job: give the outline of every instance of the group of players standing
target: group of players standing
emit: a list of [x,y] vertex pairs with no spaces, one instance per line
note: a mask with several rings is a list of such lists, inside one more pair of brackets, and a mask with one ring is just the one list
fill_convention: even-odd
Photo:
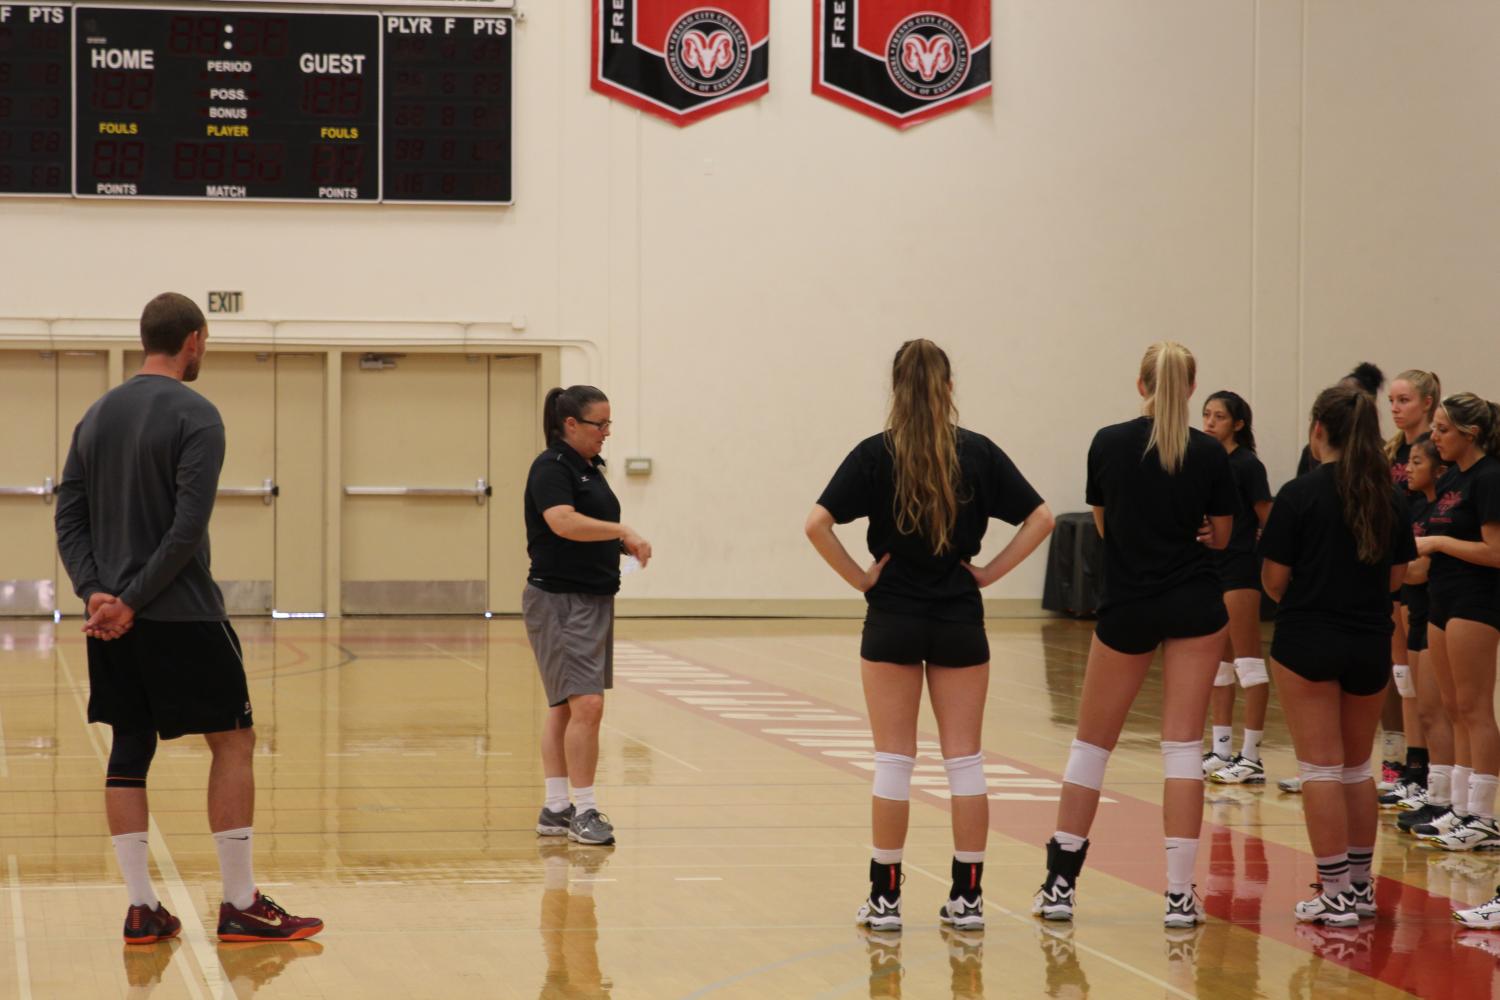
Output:
[[[1500,847],[1494,814],[1500,746],[1493,706],[1500,602],[1500,407],[1468,392],[1443,397],[1435,375],[1405,371],[1389,387],[1398,435],[1386,443],[1379,428],[1380,372],[1367,365],[1320,393],[1312,406],[1305,468],[1273,498],[1255,450],[1250,407],[1235,392],[1215,392],[1203,407],[1205,433],[1189,427],[1197,362],[1182,345],[1163,341],[1147,350],[1138,374],[1143,416],[1099,430],[1089,451],[1086,496],[1104,544],[1104,588],[1042,885],[1033,902],[1035,916],[1070,921],[1107,762],[1158,650],[1162,652],[1166,926],[1191,928],[1207,919],[1193,887],[1206,777],[1222,783],[1263,783],[1260,748],[1270,681],[1276,683],[1298,761],[1298,777],[1282,787],[1304,793],[1307,828],[1320,875],[1316,893],[1294,908],[1298,921],[1346,927],[1377,916],[1372,860],[1379,813],[1371,750],[1388,689],[1394,684],[1407,711],[1408,760],[1382,801],[1409,806],[1399,825],[1449,851]],[[876,751],[870,892],[856,919],[873,930],[899,930],[903,855],[922,686],[930,690],[950,786],[955,844],[951,891],[939,914],[942,924],[971,930],[984,926],[981,884],[988,805],[979,739],[989,660],[978,591],[1021,563],[1049,533],[1053,515],[1005,454],[989,440],[957,426],[949,359],[936,345],[920,340],[902,345],[893,365],[893,402],[885,431],[860,443],[843,462],[808,519],[806,534],[825,561],[868,600],[861,646],[862,673]],[[971,566],[990,516],[1022,527],[987,566]],[[872,566],[856,564],[831,529],[867,517]],[[1234,682],[1246,687],[1246,737],[1239,754],[1229,755]],[[1500,896],[1453,916],[1466,926],[1500,929]],[[1278,604],[1269,667],[1260,647],[1261,591]],[[1201,736],[1212,701],[1215,742],[1204,755]]]

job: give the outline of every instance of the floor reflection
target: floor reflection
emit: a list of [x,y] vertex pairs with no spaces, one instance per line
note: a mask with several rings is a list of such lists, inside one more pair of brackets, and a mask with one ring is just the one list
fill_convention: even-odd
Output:
[[599,937],[593,878],[610,859],[610,848],[579,846],[564,840],[542,840],[537,847],[543,868],[543,886],[539,922],[547,968],[539,994],[540,1000],[609,1000],[614,983],[601,972],[598,950]]

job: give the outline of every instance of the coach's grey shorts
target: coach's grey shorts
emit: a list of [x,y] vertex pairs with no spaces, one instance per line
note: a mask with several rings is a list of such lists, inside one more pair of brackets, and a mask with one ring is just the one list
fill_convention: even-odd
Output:
[[579,593],[552,593],[528,584],[522,595],[522,614],[538,666],[549,706],[559,706],[575,695],[598,694],[612,688],[614,596]]

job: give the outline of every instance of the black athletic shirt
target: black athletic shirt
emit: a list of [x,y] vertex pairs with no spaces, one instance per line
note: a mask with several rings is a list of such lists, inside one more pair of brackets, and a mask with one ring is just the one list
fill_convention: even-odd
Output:
[[563,504],[586,516],[603,521],[619,523],[622,509],[603,473],[605,461],[599,457],[587,461],[566,443],[556,442],[535,459],[530,469],[525,491],[524,512],[531,565],[527,582],[545,591],[560,593],[616,594],[620,588],[620,541],[574,542],[555,534],[544,520],[543,511]]
[[983,619],[983,606],[976,580],[962,564],[979,553],[989,518],[994,517],[1016,526],[1044,502],[1002,450],[984,435],[958,428],[957,450],[962,484],[958,511],[948,552],[935,556],[930,543],[920,533],[902,534],[896,527],[894,500],[894,464],[883,433],[863,440],[848,454],[817,501],[840,524],[868,516],[867,545],[873,558],[891,555],[876,584],[865,595],[870,608],[893,613],[915,615],[937,620],[975,622]]
[[1311,451],[1310,445],[1305,445],[1300,455],[1295,475],[1298,477],[1305,475],[1314,469],[1318,464]]
[[1393,517],[1386,557],[1376,564],[1360,562],[1356,540],[1345,522],[1334,463],[1326,463],[1287,484],[1277,498],[1260,541],[1260,556],[1291,568],[1291,581],[1276,611],[1276,625],[1307,624],[1361,634],[1391,634],[1390,569],[1417,557],[1406,506],[1394,492],[1389,496]]
[[1239,447],[1227,456],[1239,499],[1239,509],[1235,516],[1230,540],[1226,548],[1215,553],[1223,559],[1254,552],[1259,525],[1255,505],[1273,500],[1265,468],[1254,452],[1247,447]]
[[[1482,541],[1482,524],[1500,522],[1500,459],[1485,454],[1465,472],[1454,464],[1437,485],[1435,502],[1427,520],[1427,534],[1444,535],[1466,541]],[[1446,554],[1434,553],[1431,557],[1429,580],[1433,594],[1450,604],[1455,597],[1465,596],[1486,602],[1487,606],[1500,608],[1500,569],[1478,565]]]
[[1407,467],[1412,447],[1411,443],[1403,439],[1391,461],[1391,472],[1393,484],[1402,489],[1408,489],[1408,478]]
[[[1428,534],[1427,518],[1434,509],[1434,502],[1427,499],[1423,493],[1408,492],[1406,501],[1409,514],[1409,518],[1414,538],[1419,538]],[[1403,603],[1412,606],[1415,602],[1425,609],[1427,600],[1428,584],[1424,582],[1419,584],[1403,584],[1401,591]]]
[[1153,597],[1187,584],[1199,583],[1219,593],[1219,577],[1208,548],[1196,540],[1204,516],[1232,516],[1238,512],[1239,500],[1226,451],[1215,438],[1192,428],[1182,466],[1175,475],[1166,473],[1155,450],[1146,451],[1153,420],[1144,417],[1100,429],[1095,435],[1088,454],[1086,503],[1104,509],[1105,574],[1101,610],[1124,602]]

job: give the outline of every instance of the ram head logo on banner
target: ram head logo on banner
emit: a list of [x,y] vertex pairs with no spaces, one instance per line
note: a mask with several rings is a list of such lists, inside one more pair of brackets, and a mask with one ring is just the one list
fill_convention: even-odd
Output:
[[902,129],[979,100],[991,93],[991,0],[816,0],[813,92]]
[[592,89],[682,126],[764,95],[768,90],[769,0],[719,0],[711,5],[701,0],[593,0]]

